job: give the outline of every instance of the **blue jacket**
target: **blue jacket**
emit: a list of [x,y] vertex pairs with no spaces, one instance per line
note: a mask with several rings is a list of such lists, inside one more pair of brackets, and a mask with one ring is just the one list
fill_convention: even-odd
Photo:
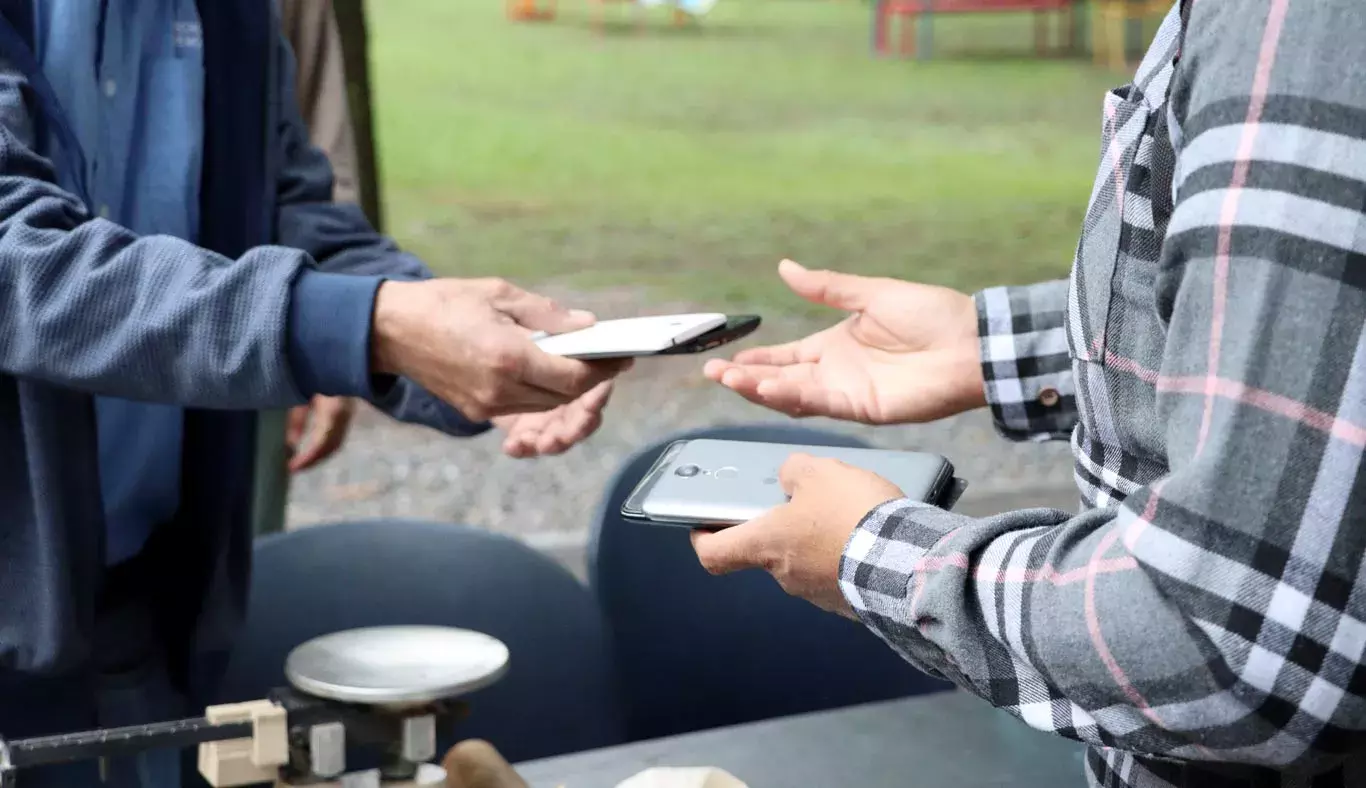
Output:
[[103,572],[103,518],[98,484],[92,393],[172,402],[186,406],[181,511],[164,532],[150,571],[163,589],[156,613],[177,676],[191,692],[211,679],[230,647],[243,610],[250,563],[250,516],[255,410],[293,405],[316,393],[367,397],[396,417],[462,435],[483,430],[408,381],[375,379],[368,371],[368,337],[374,292],[382,278],[428,277],[422,264],[372,229],[357,208],[331,203],[331,172],[323,155],[309,146],[293,95],[293,63],[270,0],[200,0],[206,66],[205,139],[198,246],[168,237],[140,238],[107,221],[92,218],[84,197],[57,189],[57,171],[80,172],[81,153],[33,57],[33,0],[0,0],[0,211],[0,702],[9,707],[30,691],[41,703],[82,686],[89,662],[90,635]]

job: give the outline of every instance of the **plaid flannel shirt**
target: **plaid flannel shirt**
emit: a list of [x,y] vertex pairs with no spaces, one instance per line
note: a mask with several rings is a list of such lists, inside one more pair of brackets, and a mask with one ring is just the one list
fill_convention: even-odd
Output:
[[1132,83],[1105,96],[1101,161],[1070,281],[984,291],[977,298],[988,400],[1001,433],[1016,440],[1072,439],[1082,512],[1031,509],[978,520],[902,500],[870,512],[851,538],[841,565],[842,590],[864,622],[910,660],[1042,729],[1089,743],[1088,777],[1103,786],[1366,785],[1366,572],[1366,484],[1360,484],[1366,435],[1366,8],[1357,0],[1206,0],[1168,15]]

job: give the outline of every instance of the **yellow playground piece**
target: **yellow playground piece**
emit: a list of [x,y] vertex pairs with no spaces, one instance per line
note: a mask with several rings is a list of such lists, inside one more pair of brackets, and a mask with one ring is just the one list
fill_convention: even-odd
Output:
[[1172,7],[1172,0],[1093,0],[1091,29],[1093,58],[1097,65],[1108,66],[1115,70],[1122,71],[1128,69],[1125,32],[1130,20],[1142,20],[1165,13]]

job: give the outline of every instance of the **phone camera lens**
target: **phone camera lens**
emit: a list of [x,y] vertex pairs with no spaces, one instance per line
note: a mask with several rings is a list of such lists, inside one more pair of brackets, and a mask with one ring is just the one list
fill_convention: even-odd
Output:
[[684,465],[677,468],[675,472],[678,476],[686,478],[694,477],[700,473],[700,468],[695,465]]

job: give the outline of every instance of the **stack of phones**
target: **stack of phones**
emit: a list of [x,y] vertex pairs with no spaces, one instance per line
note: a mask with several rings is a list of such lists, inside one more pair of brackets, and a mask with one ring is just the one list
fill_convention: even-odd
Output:
[[910,498],[950,509],[967,485],[954,477],[954,466],[942,456],[928,453],[869,449],[824,447],[726,440],[700,439],[675,442],[669,446],[624,502],[620,513],[631,519],[667,525],[713,528],[744,523],[789,500],[778,481],[779,468],[794,454],[801,453],[840,461],[875,473],[896,485]]

